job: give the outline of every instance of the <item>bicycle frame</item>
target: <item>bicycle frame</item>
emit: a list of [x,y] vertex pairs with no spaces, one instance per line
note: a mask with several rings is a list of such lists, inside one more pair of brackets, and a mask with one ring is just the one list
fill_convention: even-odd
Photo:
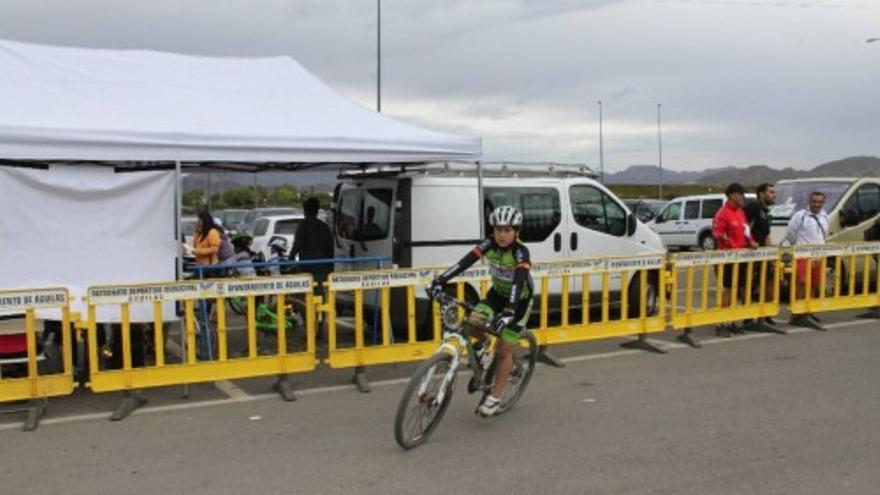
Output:
[[[452,356],[451,364],[442,381],[439,393],[435,399],[438,404],[443,402],[449,384],[454,378],[461,363],[462,350],[467,350],[468,360],[468,366],[476,373],[484,372],[476,358],[471,342],[462,329],[463,323],[459,321],[455,329],[445,330],[442,335],[442,342],[436,352],[446,352]],[[439,298],[443,302],[460,306],[468,310],[475,309],[471,305],[447,295],[443,294]],[[495,338],[499,337],[498,333],[489,328],[484,326],[481,330]],[[426,393],[428,384],[426,380],[419,386],[419,395]],[[433,375],[433,367],[427,375],[429,377]]]

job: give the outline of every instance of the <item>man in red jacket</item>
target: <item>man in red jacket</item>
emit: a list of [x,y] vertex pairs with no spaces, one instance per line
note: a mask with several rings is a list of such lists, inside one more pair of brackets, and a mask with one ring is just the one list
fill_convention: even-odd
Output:
[[[752,237],[743,207],[745,202],[745,190],[740,183],[732,183],[724,190],[728,200],[722,208],[716,213],[713,223],[713,233],[719,250],[757,247]],[[723,268],[723,291],[721,301],[721,307],[729,307],[731,303],[731,290],[733,286],[734,264],[725,264]],[[721,324],[716,327],[716,334],[725,338],[731,337],[733,332],[740,333],[735,324]],[[745,288],[747,263],[739,263],[738,288],[740,295]]]

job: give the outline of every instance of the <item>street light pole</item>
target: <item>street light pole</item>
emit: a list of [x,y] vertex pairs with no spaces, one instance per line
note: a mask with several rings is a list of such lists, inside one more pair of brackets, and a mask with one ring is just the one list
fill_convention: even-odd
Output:
[[376,100],[377,112],[381,113],[381,0],[377,0],[377,86],[376,90],[377,90]]
[[657,103],[657,128],[658,140],[659,184],[659,199],[663,200],[663,162],[662,143],[661,120],[661,103]]
[[601,100],[598,101],[599,115],[599,153],[600,175],[600,182],[604,184],[604,156],[603,133],[603,109],[602,102]]

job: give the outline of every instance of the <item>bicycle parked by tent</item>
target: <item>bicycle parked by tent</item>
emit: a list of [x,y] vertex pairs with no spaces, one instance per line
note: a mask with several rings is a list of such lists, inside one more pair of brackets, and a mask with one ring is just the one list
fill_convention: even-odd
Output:
[[[421,364],[413,374],[398,405],[394,428],[396,441],[406,451],[424,443],[437,427],[449,406],[454,393],[458,370],[463,356],[467,354],[467,366],[474,372],[468,384],[468,393],[481,392],[483,398],[491,391],[495,376],[495,365],[498,361],[497,354],[487,369],[483,367],[474,350],[470,336],[472,331],[483,331],[489,336],[483,352],[496,353],[499,334],[486,325],[470,328],[476,324],[459,319],[459,308],[464,309],[465,315],[474,309],[473,305],[442,293],[436,300],[440,305],[441,322],[444,329],[442,343],[435,354]],[[509,411],[522,396],[530,381],[536,364],[538,348],[534,335],[528,330],[523,330],[514,352],[514,365],[502,398],[500,414]]]

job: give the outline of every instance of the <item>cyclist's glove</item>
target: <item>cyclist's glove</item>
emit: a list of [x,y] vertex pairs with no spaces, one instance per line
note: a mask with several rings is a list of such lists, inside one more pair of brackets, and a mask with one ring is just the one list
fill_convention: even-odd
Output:
[[435,299],[440,296],[443,292],[443,282],[438,278],[432,281],[428,289],[428,294],[431,299]]
[[498,333],[502,332],[504,329],[512,327],[514,320],[514,315],[513,311],[509,310],[505,310],[495,316],[491,325],[493,330]]

